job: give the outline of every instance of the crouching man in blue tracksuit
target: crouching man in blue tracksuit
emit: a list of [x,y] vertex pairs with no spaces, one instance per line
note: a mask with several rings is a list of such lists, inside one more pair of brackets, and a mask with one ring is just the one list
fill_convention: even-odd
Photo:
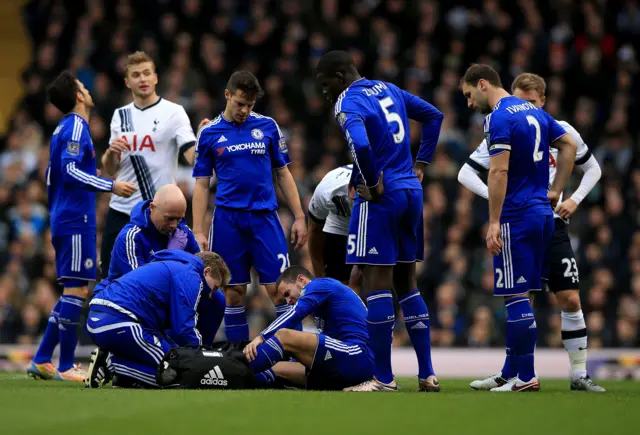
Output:
[[[132,210],[130,222],[121,230],[117,237],[112,251],[108,277],[99,283],[94,290],[94,298],[114,280],[149,262],[153,253],[166,249],[178,249],[194,254],[200,252],[200,247],[192,232],[186,224],[184,217],[186,212],[187,202],[180,188],[174,184],[167,184],[157,190],[153,199],[139,202]],[[203,344],[212,344],[224,317],[225,305],[225,296],[221,290],[217,290],[208,298],[203,298],[198,306],[199,322],[197,326],[202,335]]]
[[158,366],[166,352],[173,346],[197,346],[202,344],[202,337],[196,326],[198,319],[197,307],[201,299],[210,297],[212,290],[228,284],[230,276],[227,266],[218,254],[211,252],[201,252],[195,255],[178,250],[163,250],[153,255],[149,263],[132,271],[110,283],[92,299],[87,324],[87,331],[98,348],[92,352],[91,362],[85,382],[88,387],[97,388],[107,383],[115,373],[113,385],[117,387],[137,387],[150,388],[157,387],[155,377]]

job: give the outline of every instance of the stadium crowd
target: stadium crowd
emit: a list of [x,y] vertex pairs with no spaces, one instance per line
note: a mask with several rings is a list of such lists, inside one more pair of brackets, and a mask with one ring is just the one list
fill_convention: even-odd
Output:
[[[640,346],[640,140],[638,118],[640,114],[640,3],[636,0],[477,1],[391,0],[279,0],[196,0],[84,1],[30,1],[24,10],[24,20],[33,44],[33,61],[23,73],[24,97],[18,104],[5,137],[0,138],[0,343],[37,343],[56,299],[55,264],[48,226],[45,174],[48,162],[48,140],[61,114],[46,101],[45,86],[61,69],[70,68],[92,93],[96,106],[90,122],[92,138],[99,153],[108,147],[110,115],[132,97],[124,86],[122,62],[128,53],[140,49],[154,57],[159,75],[159,95],[185,106],[195,130],[201,118],[212,118],[224,108],[223,91],[229,74],[238,69],[250,70],[259,77],[267,93],[255,109],[276,119],[288,141],[294,174],[305,210],[316,185],[330,169],[349,162],[346,146],[314,84],[314,67],[322,54],[332,48],[350,50],[364,76],[391,81],[433,103],[445,116],[438,149],[424,185],[426,261],[419,265],[419,287],[430,308],[433,346],[495,346],[503,344],[503,300],[492,297],[493,273],[484,241],[487,203],[457,183],[458,170],[482,139],[482,117],[468,110],[458,87],[461,74],[471,62],[489,63],[499,71],[506,88],[519,72],[534,72],[547,78],[547,111],[556,118],[567,120],[579,131],[604,170],[601,182],[582,203],[569,228],[579,260],[581,292],[591,347]],[[551,296],[545,294],[535,301],[540,346],[561,347],[560,318]],[[248,306],[252,336],[276,316],[264,291],[255,286]],[[181,166],[178,184],[189,199],[192,191],[191,168]],[[98,227],[104,224],[109,196],[101,193],[98,202]],[[306,248],[297,253],[291,249],[291,263],[311,266]],[[409,344],[400,319],[396,324],[394,346]],[[286,232],[293,222],[285,207],[280,215]],[[411,128],[412,139],[417,150],[420,128]],[[577,187],[577,175],[568,189]]]

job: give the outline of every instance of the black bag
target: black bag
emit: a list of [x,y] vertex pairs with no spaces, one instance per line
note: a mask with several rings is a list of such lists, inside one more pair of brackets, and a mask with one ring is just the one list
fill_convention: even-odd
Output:
[[259,387],[255,377],[242,351],[246,343],[234,344],[227,342],[219,342],[207,347],[197,347],[173,348],[165,354],[156,374],[156,382],[163,387],[189,389],[251,389]]

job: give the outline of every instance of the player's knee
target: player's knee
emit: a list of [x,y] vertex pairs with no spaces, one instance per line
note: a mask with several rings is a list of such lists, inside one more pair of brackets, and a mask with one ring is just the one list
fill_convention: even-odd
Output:
[[415,263],[398,263],[394,268],[392,276],[393,278],[393,286],[399,298],[417,288],[417,283],[415,273]]
[[285,349],[285,350],[295,341],[294,336],[297,331],[296,331],[289,329],[283,328],[285,329],[281,329],[276,332],[275,336],[280,342]]
[[224,288],[224,293],[226,301],[226,306],[239,306],[245,304],[246,296],[246,286],[228,286]]
[[85,299],[88,297],[89,291],[88,287],[85,282],[70,282],[65,284],[64,291],[64,295],[73,296],[79,297]]
[[393,276],[393,268],[389,266],[376,266],[368,265],[363,272],[363,290],[367,293],[383,290],[388,290],[394,287]]
[[265,288],[269,297],[272,301],[275,304],[285,303],[284,298],[283,298],[279,295],[275,283],[273,284],[267,284],[266,283]]
[[576,290],[564,290],[556,293],[556,298],[560,307],[562,311],[567,312],[576,312],[581,310],[581,306],[579,292]]

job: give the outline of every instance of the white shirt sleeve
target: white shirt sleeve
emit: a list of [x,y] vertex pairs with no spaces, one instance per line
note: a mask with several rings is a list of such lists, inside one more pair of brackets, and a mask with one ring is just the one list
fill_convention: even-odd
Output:
[[174,124],[176,145],[180,150],[180,152],[184,152],[188,148],[182,149],[183,146],[190,144],[191,146],[195,145],[196,139],[191,124],[190,120],[186,112],[182,106],[179,106],[175,115],[174,116],[175,119]]
[[335,206],[331,200],[330,195],[331,191],[326,188],[322,183],[326,180],[322,180],[315,190],[309,205],[309,209],[308,210],[311,217],[315,220],[321,222],[325,221],[329,214],[336,211]]
[[488,200],[488,187],[482,180],[479,176],[477,170],[467,163],[465,163],[459,172],[458,177],[458,181],[464,186],[470,190],[474,193]]
[[121,121],[120,120],[119,111],[115,110],[113,114],[110,126],[110,135],[109,144],[119,136],[119,126]]
[[588,160],[580,165],[584,172],[579,185],[575,192],[571,195],[571,199],[579,205],[600,180],[602,173],[600,166],[594,156],[589,151],[589,156]]
[[488,151],[486,139],[481,142],[481,143],[475,151],[471,154],[466,163],[473,168],[478,172],[485,172],[489,170],[490,166],[490,156]]

